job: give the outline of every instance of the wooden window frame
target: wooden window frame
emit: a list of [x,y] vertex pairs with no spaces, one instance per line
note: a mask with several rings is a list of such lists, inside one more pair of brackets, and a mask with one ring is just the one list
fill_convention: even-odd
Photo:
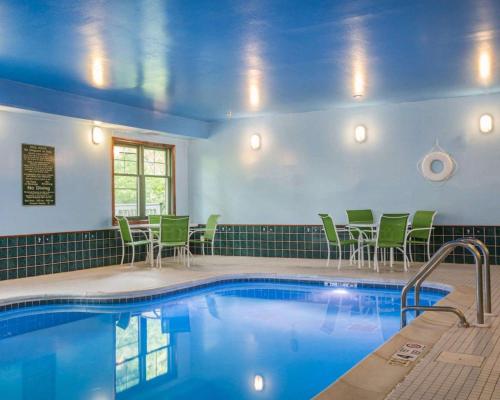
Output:
[[[171,195],[172,213],[176,215],[176,145],[153,142],[136,140],[118,137],[112,137],[111,154],[111,180],[112,202],[111,206],[112,210],[112,224],[117,226],[117,221],[115,213],[115,190],[114,179],[115,175],[114,164],[114,149],[115,145],[134,146],[142,146],[146,148],[157,149],[170,150],[171,160],[170,159],[171,177],[170,176],[171,184]],[[132,224],[135,223],[142,223],[147,220],[139,218],[128,221]]]

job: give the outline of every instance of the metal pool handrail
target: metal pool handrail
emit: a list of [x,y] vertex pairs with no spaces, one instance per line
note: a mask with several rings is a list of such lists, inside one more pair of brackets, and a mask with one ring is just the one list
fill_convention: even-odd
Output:
[[480,249],[482,254],[483,260],[483,269],[484,277],[483,275],[484,291],[484,314],[492,314],[491,305],[491,283],[490,260],[490,254],[489,250],[485,244],[481,240],[474,238],[463,238],[462,241],[467,242],[473,244]]
[[[476,239],[467,238],[452,241],[447,243],[440,248],[427,263],[422,266],[412,279],[406,284],[402,290],[401,299],[401,327],[403,328],[407,323],[406,313],[411,310],[420,311],[439,311],[456,313],[460,320],[460,325],[466,327],[469,325],[462,311],[454,307],[432,306],[422,306],[419,304],[420,294],[420,288],[425,279],[442,263],[444,259],[458,247],[462,247],[468,250],[473,256],[475,260],[476,270],[476,297],[477,309],[476,316],[478,325],[484,324],[483,287],[483,267],[481,254],[476,247],[479,247],[484,256],[484,268],[486,288],[486,301],[488,312],[491,312],[491,297],[490,282],[489,259],[489,252],[484,243]],[[407,298],[409,291],[414,287],[415,289],[415,306],[407,306]]]
[[[483,263],[483,271],[484,297],[483,299],[484,313],[491,314],[491,291],[490,268],[490,256],[489,251],[485,244],[478,239],[472,238],[463,238],[457,240],[464,243],[472,244],[481,250]],[[420,305],[420,291],[422,283],[426,279],[428,275],[426,274],[419,279],[414,286],[415,288],[415,305]],[[416,310],[416,314],[419,315],[421,310]]]

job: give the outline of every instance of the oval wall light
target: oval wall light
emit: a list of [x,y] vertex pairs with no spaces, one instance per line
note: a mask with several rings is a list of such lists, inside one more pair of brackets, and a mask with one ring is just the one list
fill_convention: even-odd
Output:
[[253,134],[250,139],[250,145],[253,150],[257,150],[261,148],[261,136],[258,134]]
[[488,133],[492,132],[493,128],[493,117],[489,114],[482,114],[479,120],[479,128],[481,133]]
[[359,125],[355,127],[354,135],[355,141],[359,143],[366,141],[367,135],[367,130],[365,126],[363,125]]
[[104,140],[104,134],[102,128],[98,126],[94,126],[92,129],[92,142],[96,145],[97,145],[101,144]]

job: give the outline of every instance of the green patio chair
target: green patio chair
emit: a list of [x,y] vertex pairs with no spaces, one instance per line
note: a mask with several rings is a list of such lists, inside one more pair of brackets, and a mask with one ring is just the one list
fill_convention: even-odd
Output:
[[427,252],[427,260],[430,260],[430,241],[432,232],[434,228],[433,225],[435,216],[438,212],[434,211],[420,210],[415,212],[414,217],[413,215],[411,230],[408,232],[407,237],[408,250],[410,262],[413,262],[412,250],[412,246],[418,246],[416,245],[424,246],[424,253]]
[[211,214],[208,219],[205,228],[195,229],[194,228],[193,233],[197,232],[201,232],[199,239],[190,239],[190,244],[201,244],[202,254],[205,255],[205,245],[210,243],[211,249],[211,255],[214,256],[214,250],[215,236],[220,215]]
[[[161,219],[161,215],[148,215],[148,222],[149,224],[160,225]],[[158,227],[159,228],[154,227],[156,228],[150,228],[150,231],[152,235],[153,239],[158,240],[159,238],[160,228]]]
[[158,244],[157,267],[161,268],[161,262],[162,250],[165,248],[172,248],[179,259],[183,261],[185,260],[188,267],[190,266],[189,237],[189,216],[161,216],[160,223],[160,228]]
[[373,213],[371,209],[366,209],[362,210],[346,210],[346,212],[348,219],[349,223],[372,224],[374,224],[374,217]]
[[[362,246],[362,241],[366,239],[371,241],[375,236],[375,222],[373,213],[371,209],[362,209],[356,210],[352,209],[350,210],[346,210],[346,212],[348,223],[348,228],[350,235],[353,239],[360,240],[360,245]],[[369,226],[352,226],[357,224],[360,225],[371,225]],[[364,246],[360,248],[360,252],[362,252],[364,247],[368,246]],[[354,250],[351,245],[351,254]]]
[[[331,217],[327,214],[318,214],[322,221],[324,229],[326,239],[327,243],[327,266],[329,265],[330,257],[330,247],[333,246],[337,247],[339,251],[338,269],[340,269],[342,258],[342,246],[349,246],[358,244],[358,240],[352,238],[345,240],[340,239],[338,232],[349,232],[349,229],[337,229]],[[353,255],[351,253],[350,262]]]
[[[152,247],[152,242],[144,231],[130,229],[130,226],[127,218],[123,217],[117,217],[119,226],[120,235],[122,243],[122,252],[121,265],[123,265],[127,246],[132,248],[132,256],[131,265],[134,266],[135,254],[135,247],[140,246],[146,245],[148,249],[146,261],[153,255],[150,254]],[[144,234],[145,239],[141,240],[135,240],[132,233],[137,233]]]
[[[408,271],[408,258],[406,252],[406,243],[409,214],[383,214],[380,218],[380,220],[377,234],[375,239],[371,240],[365,240],[364,244],[374,248],[374,266],[378,273],[379,271],[378,250],[390,249],[390,267],[393,268],[394,248],[403,254],[404,270]],[[370,264],[370,256],[369,258],[369,266]]]

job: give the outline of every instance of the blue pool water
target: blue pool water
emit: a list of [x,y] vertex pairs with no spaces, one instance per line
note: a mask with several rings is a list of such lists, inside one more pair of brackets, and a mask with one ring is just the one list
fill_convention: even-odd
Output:
[[[47,306],[0,314],[0,394],[2,400],[33,399],[39,400],[52,399],[76,400],[137,399],[307,399],[318,393],[398,331],[399,325],[400,290],[376,288],[341,288],[289,283],[226,283],[147,303],[78,308],[68,305]],[[423,303],[431,304],[443,297],[442,293],[424,292]]]

